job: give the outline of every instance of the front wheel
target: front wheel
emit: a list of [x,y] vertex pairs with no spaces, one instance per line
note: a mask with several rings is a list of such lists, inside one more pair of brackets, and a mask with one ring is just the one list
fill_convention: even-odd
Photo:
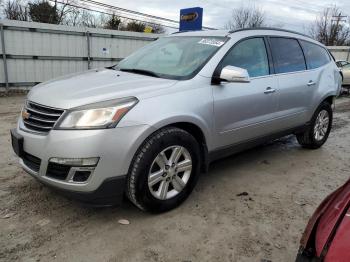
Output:
[[163,212],[174,208],[183,202],[189,195],[195,186],[200,170],[200,151],[199,146],[195,138],[187,132],[181,129],[173,127],[169,127],[160,130],[149,137],[141,146],[135,155],[128,175],[126,192],[128,197],[136,206],[145,211],[158,212]]
[[328,138],[332,126],[333,114],[332,106],[327,102],[323,102],[318,108],[314,114],[311,121],[310,126],[305,132],[297,135],[297,140],[303,147],[311,149],[316,149],[320,147],[325,143]]

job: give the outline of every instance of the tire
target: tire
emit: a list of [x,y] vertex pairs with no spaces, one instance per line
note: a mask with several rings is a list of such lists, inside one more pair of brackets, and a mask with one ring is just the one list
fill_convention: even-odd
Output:
[[[318,107],[313,116],[311,120],[310,125],[304,133],[297,134],[296,136],[299,143],[302,147],[310,149],[316,149],[321,147],[327,140],[332,127],[333,114],[332,105],[327,102],[322,102],[322,104]],[[328,124],[324,123],[324,130],[327,130],[320,133],[325,133],[321,137],[319,133],[318,140],[316,134],[316,129],[321,125],[318,125],[318,117],[322,118],[322,114],[326,113],[328,117]]]
[[[127,178],[126,194],[132,203],[142,210],[157,213],[168,211],[180,205],[191,193],[198,179],[200,171],[200,148],[195,138],[187,132],[181,129],[174,127],[167,127],[156,132],[146,139],[136,153],[131,164]],[[169,165],[162,165],[172,157],[174,151],[183,154],[177,158],[175,166],[170,166],[172,161],[168,162]],[[165,190],[161,190],[168,183],[167,187],[168,193],[164,194]],[[157,184],[150,186],[151,182],[160,180]],[[158,172],[164,174],[160,178]],[[183,181],[180,184],[178,177]],[[192,163],[190,170],[189,163]],[[151,180],[151,177],[158,179]],[[178,172],[183,169],[186,171]]]

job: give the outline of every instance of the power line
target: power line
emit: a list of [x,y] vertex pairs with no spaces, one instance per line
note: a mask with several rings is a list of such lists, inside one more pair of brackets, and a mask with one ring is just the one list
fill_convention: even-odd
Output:
[[[119,17],[140,22],[145,22],[151,25],[159,25],[170,28],[175,29],[179,29],[179,22],[175,20],[147,14],[136,11],[131,10],[103,3],[92,0],[79,0],[77,1],[82,2],[85,6],[79,5],[73,4],[74,3],[65,2],[54,0],[49,0],[49,1],[63,5],[74,7],[94,12],[110,15],[116,14]],[[96,8],[104,8],[104,10],[108,9],[109,10],[114,12],[112,13],[104,11],[96,10]],[[212,30],[216,30],[215,28],[203,27],[203,29]],[[85,7],[91,5],[93,6],[91,8]],[[148,20],[147,18],[151,19],[153,20]]]
[[334,21],[338,23],[341,22],[345,22],[347,21],[347,17],[349,17],[345,15],[341,15],[341,12],[340,14],[335,16],[334,14],[332,17],[332,18],[336,18],[331,20],[332,21]]
[[[50,0],[48,1],[55,2],[58,4],[74,7],[85,10],[93,12],[95,12],[112,16],[114,14],[98,10],[85,7],[78,5],[62,2],[60,1]],[[158,23],[150,21],[147,21],[135,18],[131,18],[126,16],[120,15],[118,13],[118,17],[135,21],[140,22],[146,22],[151,25],[159,25],[170,28],[174,29],[178,29],[179,27],[167,25],[161,24],[163,23]]]
[[[157,16],[152,15],[143,13],[136,11],[128,9],[118,7],[113,5],[107,4],[92,0],[79,0],[79,1],[95,5],[100,6],[114,10],[132,14],[140,16],[158,20],[167,22],[179,24],[179,21],[174,20]],[[203,27],[203,29],[214,30],[215,30],[215,28],[207,27]]]
[[[85,3],[83,4],[87,6],[92,6],[95,8],[103,8],[104,10],[108,9],[107,10],[111,11],[117,15],[124,18],[141,21],[144,22],[150,21],[150,20],[145,18],[145,17],[138,14],[130,14],[130,13],[126,11],[113,8],[109,7],[108,5],[91,3],[92,2],[82,0],[80,1]],[[153,18],[152,20],[158,23],[164,26],[169,26],[173,28],[178,28],[177,23],[165,21],[162,21]],[[158,20],[159,21],[156,21],[154,20]]]
[[107,8],[116,10],[120,11],[137,15],[154,19],[161,20],[169,22],[178,23],[177,21],[166,18],[155,16],[143,13],[136,11],[131,10],[115,6],[92,0],[79,0],[80,2],[84,2],[89,3],[95,5],[102,6]]

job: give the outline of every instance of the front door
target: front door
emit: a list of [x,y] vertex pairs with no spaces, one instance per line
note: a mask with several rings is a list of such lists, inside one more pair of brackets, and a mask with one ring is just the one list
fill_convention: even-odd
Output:
[[224,147],[246,141],[266,135],[274,131],[274,122],[278,104],[278,100],[277,79],[270,72],[269,61],[264,38],[259,37],[243,40],[236,44],[227,54],[219,65],[219,69],[229,65],[246,69],[250,77],[250,82],[246,83],[235,82],[231,83],[223,82],[219,85],[213,85],[214,108],[216,139],[216,144],[217,148]]

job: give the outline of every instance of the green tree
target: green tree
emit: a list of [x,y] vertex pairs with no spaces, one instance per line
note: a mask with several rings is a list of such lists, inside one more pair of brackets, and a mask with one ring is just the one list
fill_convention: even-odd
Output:
[[114,14],[105,22],[104,28],[107,29],[118,30],[120,25],[121,25],[121,21],[122,22],[120,18]]
[[46,1],[39,1],[37,2],[28,4],[29,8],[29,15],[32,21],[35,22],[48,23],[55,24],[59,24],[61,21],[59,14],[56,7],[51,5]]
[[126,31],[140,32],[144,32],[146,25],[145,23],[134,21],[130,21],[132,22],[128,22],[125,28],[122,29]]

